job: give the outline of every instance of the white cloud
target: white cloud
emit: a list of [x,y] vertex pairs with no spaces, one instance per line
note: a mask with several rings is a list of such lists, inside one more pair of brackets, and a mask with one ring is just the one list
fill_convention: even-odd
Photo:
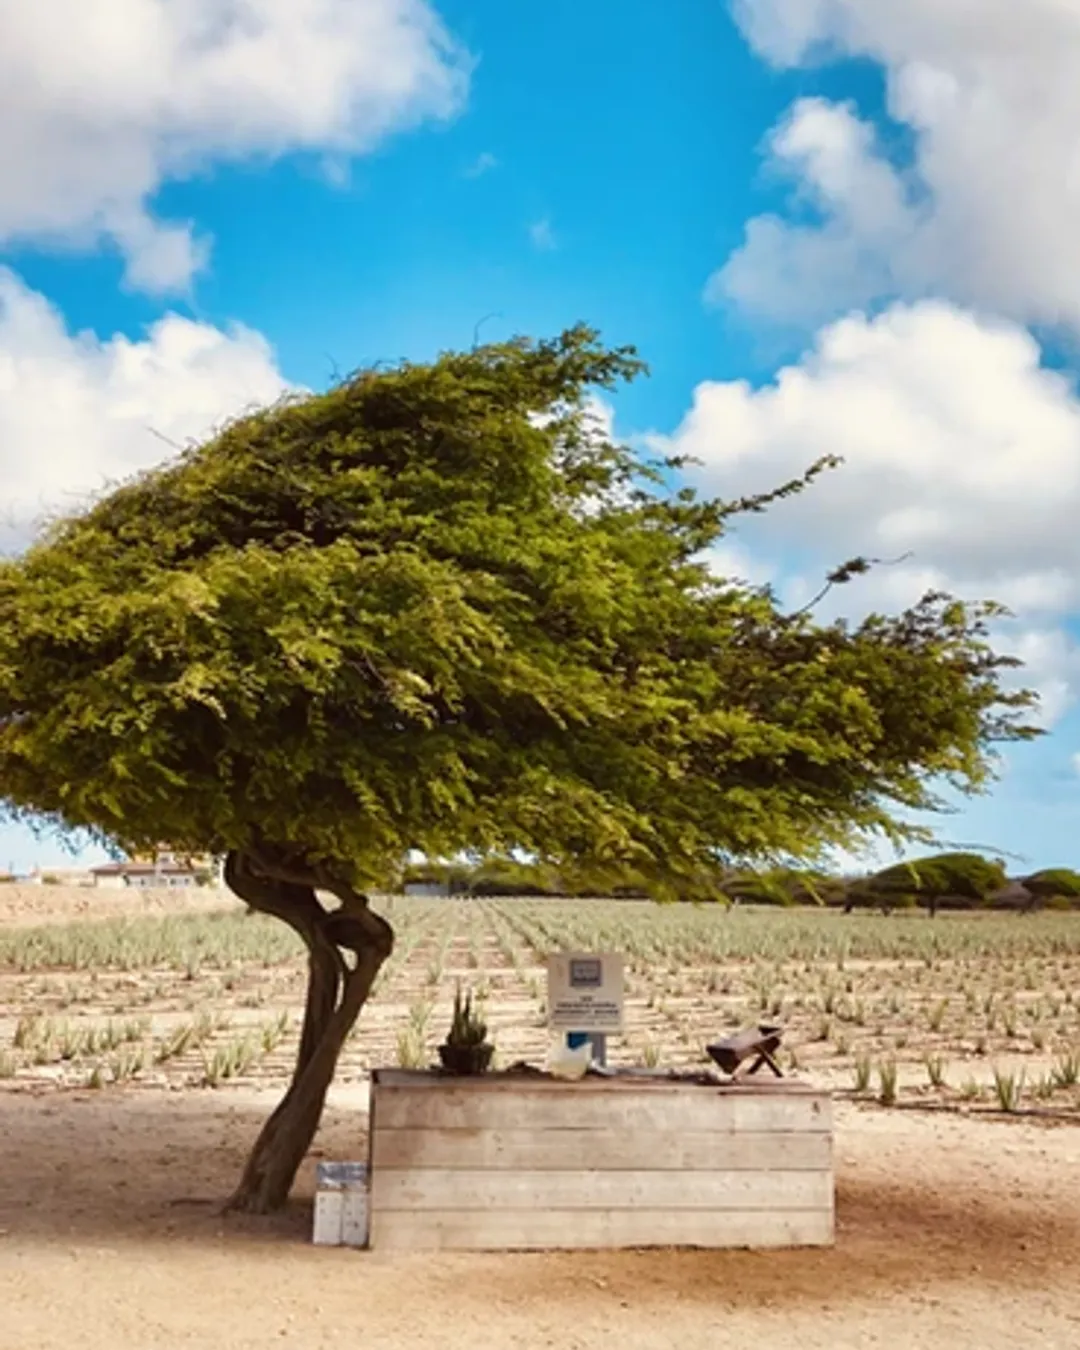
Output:
[[703,560],[716,575],[749,587],[773,586],[792,609],[805,602],[794,598],[801,594],[801,578],[784,578],[780,573],[776,563],[732,536],[726,536],[704,553]]
[[262,335],[237,325],[226,332],[170,313],[156,322],[140,342],[118,335],[103,341],[90,333],[70,334],[60,313],[7,269],[0,268],[0,543],[6,549],[17,548],[27,540],[32,521],[51,510],[73,506],[110,482],[156,464],[174,454],[166,441],[181,445],[207,437],[220,423],[254,405],[270,403],[288,388]]
[[1040,697],[1038,721],[1045,727],[1052,728],[1061,720],[1080,696],[1080,648],[1072,638],[1061,629],[1040,628],[1016,631],[1009,646],[1010,652],[1024,662],[1023,668],[1009,682],[1014,685],[1024,685],[1036,689]]
[[706,299],[717,304],[730,299],[747,312],[775,322],[792,322],[811,327],[844,309],[869,305],[876,297],[932,290],[919,275],[917,249],[918,222],[896,172],[876,154],[874,129],[859,119],[851,107],[808,98],[800,101],[768,141],[772,162],[797,183],[800,196],[812,204],[825,223],[793,224],[775,215],[754,218],[747,224],[745,242],[707,282]]
[[610,443],[615,441],[615,408],[609,401],[595,392],[590,392],[583,401],[583,409],[591,438],[602,443]]
[[534,247],[541,251],[553,251],[557,246],[556,240],[551,222],[547,217],[532,223],[529,227],[529,237]]
[[746,382],[705,382],[696,388],[691,409],[674,435],[671,450],[703,459],[710,484],[734,495],[795,475],[823,453],[846,456],[846,467],[768,516],[814,545],[829,545],[842,536],[858,540],[864,551],[894,555],[913,548],[921,561],[969,578],[1022,578],[1031,597],[1044,596],[1055,609],[1074,597],[1072,572],[1080,576],[1080,532],[1073,527],[1080,501],[1080,404],[1066,378],[1041,367],[1038,346],[1028,333],[1009,324],[985,321],[938,301],[895,307],[874,319],[854,315],[825,328],[800,362],[779,371],[770,385],[755,390]]
[[466,178],[477,178],[499,167],[499,161],[495,155],[489,152],[482,152],[477,157],[464,171]]
[[819,608],[822,617],[901,609],[930,589],[945,589],[972,600],[995,598],[1013,607],[1022,623],[1003,627],[1010,648],[1031,663],[1026,675],[1046,693],[1045,720],[1056,720],[1080,689],[1080,663],[1075,645],[1056,625],[1080,600],[1080,403],[1066,379],[1041,367],[1038,347],[1028,333],[1007,323],[986,321],[940,302],[893,307],[875,319],[852,316],[825,329],[803,359],[757,390],[744,381],[703,383],[696,388],[691,409],[672,437],[652,439],[656,449],[702,460],[696,475],[707,490],[730,499],[771,487],[798,475],[825,453],[842,455],[846,462],[798,496],[743,524],[737,544],[744,551],[735,572],[756,581],[769,578],[749,565],[756,554],[787,555],[783,603],[796,609],[817,593],[825,570],[854,555],[893,559],[911,551],[911,559],[839,588]]
[[959,303],[1007,315],[1021,322],[1080,327],[1080,272],[1075,265],[1075,240],[1080,234],[1080,79],[1080,4],[1069,0],[903,0],[737,0],[736,15],[756,50],[778,66],[793,66],[825,55],[870,58],[886,70],[888,113],[914,135],[913,161],[909,166],[887,156],[872,130],[851,107],[813,99],[799,102],[769,143],[774,166],[791,176],[820,219],[810,226],[770,215],[749,222],[745,244],[712,280],[708,291],[770,318],[814,323],[875,298],[945,294]]
[[107,6],[79,0],[54,0],[50,5],[6,3],[0,11],[0,241],[28,240],[84,249],[110,239],[125,253],[128,283],[157,292],[185,286],[205,255],[207,242],[194,237],[192,223],[155,220],[148,203],[162,183],[222,162],[308,151],[336,163],[368,150],[390,133],[430,117],[447,118],[461,106],[468,78],[468,62],[426,0],[112,0]]

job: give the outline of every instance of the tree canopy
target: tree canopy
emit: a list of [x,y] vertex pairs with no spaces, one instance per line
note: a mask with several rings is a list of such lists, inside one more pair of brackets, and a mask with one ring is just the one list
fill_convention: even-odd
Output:
[[1080,898],[1080,873],[1074,870],[1065,868],[1051,868],[1041,870],[1023,878],[1021,884],[1037,901],[1060,898],[1076,899]]
[[991,776],[990,743],[1029,734],[1018,718],[1031,699],[1000,687],[1001,658],[984,641],[989,611],[933,595],[899,618],[873,617],[854,630],[781,614],[770,594],[711,576],[701,558],[735,512],[767,504],[705,501],[664,487],[662,477],[590,426],[587,393],[639,372],[632,350],[606,351],[589,329],[576,329],[551,342],[516,341],[356,376],[325,395],[294,399],[234,422],[207,444],[116,490],[0,568],[0,781],[8,803],[134,848],[160,842],[223,853],[259,838],[287,842],[373,883],[411,847],[432,856],[519,851],[556,860],[627,860],[686,877],[713,856],[810,855],[867,831],[909,835],[895,809],[932,807],[935,776],[975,790]]
[[900,862],[859,880],[846,888],[845,907],[849,909],[865,906],[888,910],[895,907],[923,907],[935,914],[939,908],[967,907],[983,904],[1007,887],[1008,881],[1003,864],[969,852],[950,852]]
[[[856,627],[781,612],[773,593],[712,575],[704,557],[734,517],[804,488],[829,462],[761,497],[724,503],[675,485],[679,462],[651,463],[606,437],[589,397],[642,371],[633,349],[608,349],[584,326],[549,341],[517,340],[357,374],[325,394],[292,398],[232,422],[210,440],[53,525],[23,555],[0,563],[0,790],[9,807],[133,850],[159,845],[229,855],[228,878],[244,899],[296,926],[323,973],[313,984],[298,1073],[323,1086],[291,1097],[293,1144],[317,1115],[328,1066],[393,938],[360,893],[385,881],[412,848],[432,858],[532,858],[566,869],[628,868],[661,892],[714,894],[717,861],[810,859],[876,832],[897,840],[920,836],[908,813],[937,805],[936,779],[976,792],[993,777],[993,743],[1036,734],[1023,720],[1033,696],[1004,688],[1001,672],[1016,663],[991,649],[987,624],[999,610],[932,594],[899,617],[872,616]],[[329,929],[314,886],[336,893],[353,926]],[[833,583],[857,576],[868,564],[854,558],[830,576]],[[363,978],[341,963],[339,945],[355,953]],[[281,1199],[280,1176],[258,1203]]]
[[936,855],[895,864],[874,874],[865,883],[867,890],[876,893],[920,893],[929,896],[955,896],[981,901],[1007,885],[1007,879],[1003,864],[972,853],[957,852]]

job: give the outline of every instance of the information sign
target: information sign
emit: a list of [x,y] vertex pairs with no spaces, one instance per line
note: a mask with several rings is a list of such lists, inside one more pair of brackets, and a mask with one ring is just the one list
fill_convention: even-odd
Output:
[[572,1032],[617,1033],[623,1030],[624,962],[621,954],[605,953],[558,953],[548,957],[548,1021],[553,1030]]

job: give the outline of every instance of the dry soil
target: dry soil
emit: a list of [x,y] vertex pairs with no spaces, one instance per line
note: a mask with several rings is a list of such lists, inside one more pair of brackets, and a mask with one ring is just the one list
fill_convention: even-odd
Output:
[[[834,1250],[771,1253],[666,1251],[576,1255],[392,1256],[309,1245],[315,1157],[363,1157],[365,1089],[349,1082],[337,1091],[288,1212],[270,1221],[221,1217],[218,1208],[278,1090],[254,1085],[200,1090],[115,1085],[103,1093],[42,1084],[0,1094],[0,1350],[132,1350],[378,1347],[382,1350],[505,1350],[521,1347],[717,1350],[757,1346],[775,1350],[864,1347],[994,1350],[1020,1346],[1080,1350],[1080,1126],[915,1110],[885,1110],[843,1102],[837,1105],[838,1235]],[[34,904],[38,922],[48,907],[43,897]]]

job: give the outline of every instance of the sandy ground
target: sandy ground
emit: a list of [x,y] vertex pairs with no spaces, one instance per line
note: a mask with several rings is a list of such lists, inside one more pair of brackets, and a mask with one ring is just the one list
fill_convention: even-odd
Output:
[[[222,1219],[212,1201],[226,1194],[273,1094],[234,1090],[204,1093],[16,1094],[4,1099],[0,1218],[0,1345],[5,1350],[209,1348],[371,1346],[394,1350],[523,1347],[703,1348],[950,1347],[954,1350],[1080,1346],[1080,1130],[841,1106],[838,1110],[838,1241],[834,1250],[762,1254],[685,1252],[396,1257],[309,1245],[313,1158],[288,1213],[272,1220]],[[362,1102],[338,1096],[316,1145],[327,1157],[363,1157]]]
[[[838,1240],[834,1250],[771,1253],[662,1251],[615,1253],[405,1257],[311,1246],[310,1239],[314,1158],[364,1158],[366,1091],[359,1083],[338,1088],[289,1210],[271,1221],[221,1217],[218,1209],[279,1089],[245,1086],[199,1091],[115,1086],[105,1092],[37,1087],[0,1094],[0,1350],[132,1350],[378,1347],[382,1350],[500,1350],[521,1347],[711,1350],[760,1346],[772,1350],[861,1347],[968,1350],[1026,1347],[1080,1350],[1080,1126],[837,1103]],[[49,905],[43,897],[32,916],[40,921]]]

